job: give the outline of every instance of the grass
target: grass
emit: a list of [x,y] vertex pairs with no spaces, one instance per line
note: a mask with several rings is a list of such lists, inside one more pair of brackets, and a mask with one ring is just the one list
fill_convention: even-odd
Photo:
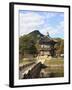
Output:
[[[41,70],[41,72],[45,75],[42,77],[48,77],[46,78],[55,77],[63,77],[64,75],[64,62],[63,58],[50,58],[50,59],[46,57],[39,57],[42,61],[42,59],[45,60],[43,64],[44,64],[49,67],[46,68]],[[36,59],[38,58],[22,58],[24,59],[20,60],[19,64],[20,66],[32,63],[32,62],[36,62]]]
[[20,60],[19,65],[25,65],[36,61],[35,58],[30,58],[32,59],[26,58],[22,58],[24,59]]
[[48,66],[49,67],[44,70],[46,73],[46,78],[47,76],[52,77],[63,77],[64,75],[64,62],[63,58],[53,58],[50,60],[45,60],[44,64]]
[[50,65],[60,65],[64,64],[64,62],[63,58],[53,58],[49,60],[45,60],[45,62],[43,63]]

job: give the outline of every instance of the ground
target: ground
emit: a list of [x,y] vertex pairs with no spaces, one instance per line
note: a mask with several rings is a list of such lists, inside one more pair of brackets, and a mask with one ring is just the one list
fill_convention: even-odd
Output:
[[[45,74],[44,77],[63,77],[64,75],[64,62],[63,58],[51,58],[51,60],[45,60],[44,64],[48,66],[47,68],[43,70],[44,74]],[[41,72],[42,72],[42,71],[41,70]]]
[[[40,77],[44,78],[45,76],[45,78],[56,77],[63,77],[64,75],[64,58],[62,57],[55,58],[44,56],[38,56],[35,58],[30,58],[32,59],[28,58],[24,58],[20,63],[19,66],[20,67],[24,65],[29,64],[33,62],[34,62],[35,65],[36,63],[40,62],[48,67],[46,68],[41,70],[40,75]],[[26,70],[29,70],[30,67],[30,64],[28,67],[24,68]],[[34,66],[32,65],[31,65],[32,68]],[[26,69],[26,68],[27,68],[28,69]],[[22,71],[24,73],[23,71],[25,70]],[[20,73],[21,75],[21,72]]]

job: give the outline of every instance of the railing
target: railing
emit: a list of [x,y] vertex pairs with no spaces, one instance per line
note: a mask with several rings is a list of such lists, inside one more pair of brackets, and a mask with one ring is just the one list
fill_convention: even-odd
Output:
[[36,62],[32,62],[32,63],[27,64],[19,67],[20,72],[23,68],[30,66]]
[[24,74],[23,79],[27,79],[34,78],[38,78],[40,76],[40,72],[42,68],[46,68],[48,66],[46,66],[40,62],[34,66],[31,70],[29,70],[27,74]]

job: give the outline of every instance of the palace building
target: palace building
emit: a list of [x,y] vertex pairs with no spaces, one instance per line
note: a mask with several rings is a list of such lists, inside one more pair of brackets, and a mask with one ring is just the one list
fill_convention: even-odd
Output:
[[55,56],[55,51],[56,49],[54,47],[57,42],[53,40],[53,39],[49,37],[49,35],[48,35],[44,37],[42,37],[39,41],[40,48],[39,51],[39,55],[43,55],[41,56],[45,55],[50,56]]

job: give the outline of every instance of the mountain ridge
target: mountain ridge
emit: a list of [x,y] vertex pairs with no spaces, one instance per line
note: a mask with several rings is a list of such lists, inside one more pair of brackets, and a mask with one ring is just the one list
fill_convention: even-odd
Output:
[[[55,38],[55,39],[50,37],[48,33],[48,37],[46,34],[46,36],[42,34],[41,34],[39,30],[35,30],[31,32],[26,35],[21,36],[19,39],[19,52],[23,55],[25,54],[23,53],[28,53],[32,55],[35,54],[37,54],[38,49],[40,48],[39,45],[39,41],[41,38],[46,39],[50,39],[58,41],[57,42],[57,45],[56,43],[55,48],[58,50],[55,52],[59,53],[63,53],[64,51],[64,40],[60,38]],[[34,52],[34,53],[33,54],[33,52]]]

